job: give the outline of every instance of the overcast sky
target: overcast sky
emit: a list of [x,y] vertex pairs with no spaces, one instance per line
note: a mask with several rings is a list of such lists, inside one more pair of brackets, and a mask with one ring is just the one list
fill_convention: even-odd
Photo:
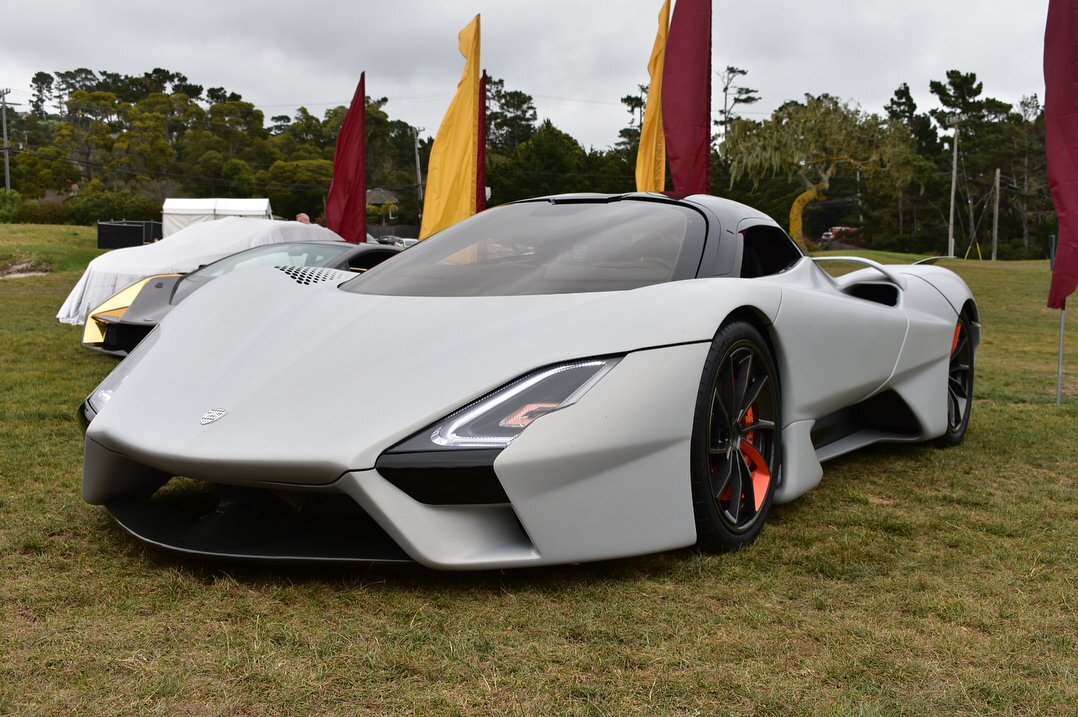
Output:
[[[138,75],[157,67],[183,73],[194,83],[236,91],[270,116],[293,113],[302,105],[320,118],[328,107],[349,103],[361,70],[367,73],[367,93],[373,97],[387,97],[389,115],[435,133],[463,68],[456,35],[478,12],[482,14],[482,64],[492,76],[534,97],[540,120],[546,118],[590,148],[613,145],[629,117],[619,99],[649,81],[646,66],[655,34],[661,0],[318,0],[287,4],[248,0],[188,0],[179,4],[147,0],[36,0],[6,6],[4,39],[0,46],[0,86],[12,89],[8,100],[28,106],[31,75],[82,67]],[[757,90],[762,100],[742,113],[762,118],[786,100],[826,92],[878,113],[902,81],[909,84],[922,111],[935,106],[927,84],[952,69],[976,72],[986,95],[1016,104],[1023,95],[1043,95],[1042,46],[1048,0],[814,0],[714,0],[713,71],[732,65],[749,70],[743,83]],[[722,108],[721,89],[716,80],[712,108]]]

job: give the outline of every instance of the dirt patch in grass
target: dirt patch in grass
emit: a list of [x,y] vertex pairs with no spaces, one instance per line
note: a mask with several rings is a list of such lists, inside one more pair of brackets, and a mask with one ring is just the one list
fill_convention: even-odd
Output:
[[33,261],[11,261],[0,263],[0,280],[44,275],[52,272],[52,267],[46,263]]

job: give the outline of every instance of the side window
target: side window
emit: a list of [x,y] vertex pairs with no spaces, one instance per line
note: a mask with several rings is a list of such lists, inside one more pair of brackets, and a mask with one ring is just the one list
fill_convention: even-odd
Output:
[[742,231],[743,243],[743,252],[740,276],[744,278],[753,278],[777,274],[790,267],[802,258],[801,252],[785,232],[774,226],[761,225],[750,227]]
[[385,250],[373,249],[355,255],[348,260],[348,270],[359,273],[364,272],[374,267],[399,253],[398,251],[387,249]]

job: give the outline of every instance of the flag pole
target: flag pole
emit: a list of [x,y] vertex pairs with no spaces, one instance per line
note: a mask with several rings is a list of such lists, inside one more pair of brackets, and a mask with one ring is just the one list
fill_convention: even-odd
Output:
[[1065,307],[1060,312],[1060,330],[1059,347],[1058,364],[1057,387],[1057,397],[1056,404],[1060,405],[1062,401],[1063,372],[1064,358],[1065,317],[1066,313]]

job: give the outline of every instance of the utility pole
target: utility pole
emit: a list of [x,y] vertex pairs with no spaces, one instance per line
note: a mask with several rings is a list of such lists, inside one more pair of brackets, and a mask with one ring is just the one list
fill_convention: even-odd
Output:
[[9,147],[6,116],[7,103],[6,98],[11,89],[0,89],[0,114],[2,114],[4,168],[5,190],[10,192],[10,179],[9,156],[10,152]]
[[999,207],[1000,201],[1001,169],[996,167],[995,174],[994,212],[993,219],[992,245],[991,260],[994,261],[997,259],[998,231]]
[[955,203],[957,179],[957,168],[959,137],[959,126],[956,118],[954,124],[952,178],[951,186],[949,222],[948,233],[948,256],[955,257],[954,226]]
[[416,175],[418,199],[418,210],[417,214],[421,226],[424,201],[424,192],[420,161],[418,133],[425,130],[422,128],[417,128],[413,127],[414,149],[416,168]]

